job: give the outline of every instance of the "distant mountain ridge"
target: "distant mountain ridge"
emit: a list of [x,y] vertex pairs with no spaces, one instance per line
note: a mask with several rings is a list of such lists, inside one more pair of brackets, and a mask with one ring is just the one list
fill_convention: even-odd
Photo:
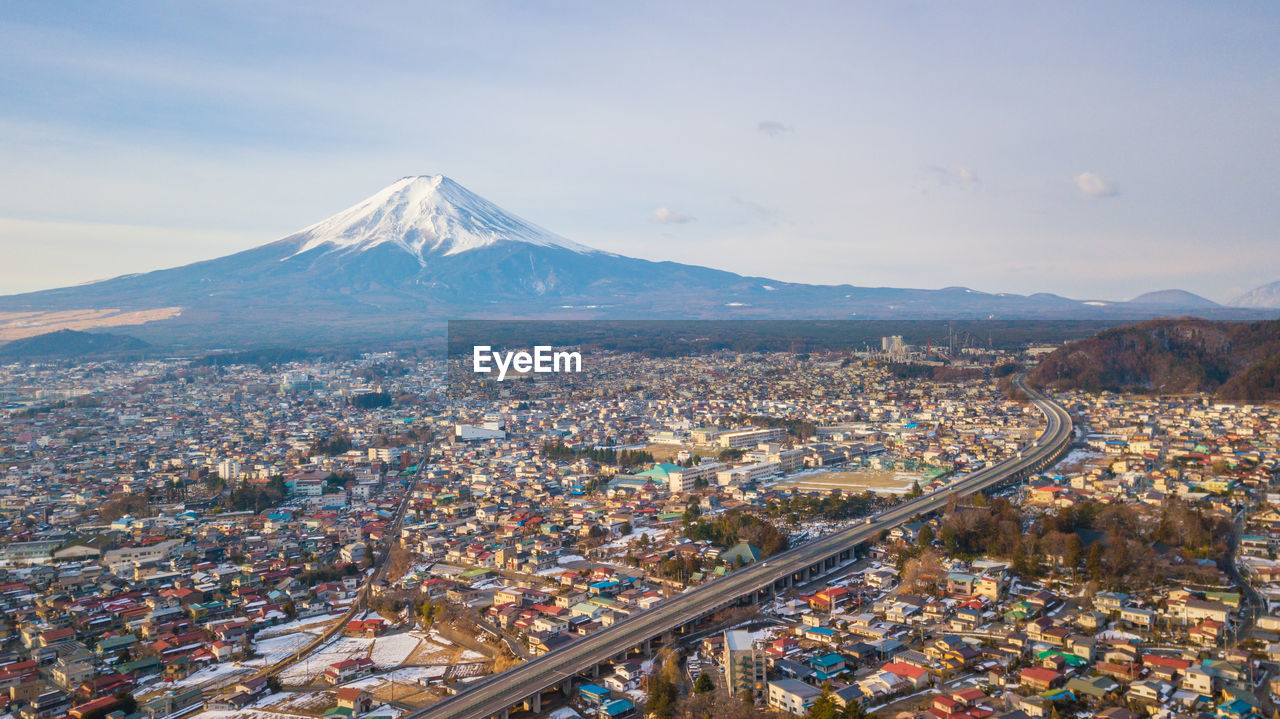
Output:
[[1256,288],[1234,299],[1232,303],[1234,306],[1256,308],[1267,308],[1271,309],[1280,308],[1280,280]]
[[1195,294],[1182,290],[1171,289],[1145,293],[1128,301],[1129,304],[1138,305],[1146,305],[1183,308],[1203,307],[1208,308],[1218,308],[1222,305]]
[[1054,389],[1080,389],[1093,392],[1108,390],[1176,394],[1194,392],[1210,392],[1225,400],[1258,401],[1280,398],[1280,321],[1229,323],[1184,317],[1153,320],[1104,330],[1093,337],[1068,344],[1045,357],[1027,376],[1033,384]]
[[325,339],[396,339],[461,318],[645,319],[1139,319],[1178,311],[1234,319],[1278,316],[1279,312],[1222,308],[1187,293],[1161,293],[1160,303],[1080,301],[1049,294],[991,294],[959,286],[936,290],[791,283],[679,263],[644,260],[593,249],[564,238],[505,211],[443,175],[405,177],[350,208],[280,240],[236,254],[179,267],[76,286],[0,298],[0,312],[42,312],[107,308],[128,312],[169,308],[165,319],[131,327],[131,333],[160,342],[174,340],[207,346],[242,346],[259,342],[313,342]]

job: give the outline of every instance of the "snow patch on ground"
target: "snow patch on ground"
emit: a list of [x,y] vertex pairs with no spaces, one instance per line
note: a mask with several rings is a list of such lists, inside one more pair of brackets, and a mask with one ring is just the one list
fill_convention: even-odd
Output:
[[191,674],[184,678],[163,684],[164,688],[194,687],[203,686],[221,679],[228,678],[237,674],[253,672],[253,669],[228,662],[212,665]]
[[419,638],[407,633],[391,634],[376,638],[369,656],[378,667],[395,667],[403,664],[418,646],[420,642]]

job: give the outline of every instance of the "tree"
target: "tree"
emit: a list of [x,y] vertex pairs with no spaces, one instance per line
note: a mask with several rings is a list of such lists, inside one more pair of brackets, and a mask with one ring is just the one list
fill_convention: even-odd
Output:
[[677,697],[677,691],[675,685],[660,671],[649,676],[648,685],[648,699],[645,709],[646,714],[661,719],[671,719],[674,715]]
[[701,511],[699,507],[696,503],[690,503],[682,515],[682,523],[686,528],[698,520],[701,516]]
[[413,555],[407,546],[401,541],[398,541],[392,545],[388,559],[387,574],[388,581],[395,582],[404,576],[412,565]]
[[1086,561],[1086,569],[1090,577],[1099,577],[1102,573],[1102,559],[1104,551],[1101,540],[1092,544],[1089,548]]
[[425,629],[430,626],[441,612],[441,608],[429,601],[425,601],[417,605],[415,612],[419,620],[420,626]]
[[674,686],[680,685],[682,675],[681,664],[681,656],[679,652],[673,649],[665,649],[660,653],[661,661],[661,672],[666,680]]
[[120,691],[112,696],[119,702],[113,709],[113,711],[120,710],[126,715],[134,713],[137,709],[137,702],[134,696],[130,693],[126,691]]
[[955,529],[949,525],[942,527],[939,538],[948,551],[954,551],[958,546],[958,537]]
[[714,682],[708,674],[702,671],[698,676],[693,686],[693,690],[695,693],[702,694],[712,691],[715,687]]
[[935,538],[935,534],[932,526],[925,524],[920,530],[917,536],[917,545],[923,548],[931,545]]
[[937,579],[942,575],[942,565],[939,556],[932,550],[925,550],[919,556],[909,559],[904,566],[901,577],[901,586],[906,590],[912,592],[932,589],[936,584]]
[[866,719],[870,716],[860,702],[856,700],[851,700],[844,709],[841,715],[841,719]]
[[1078,534],[1071,534],[1067,539],[1065,555],[1065,562],[1068,567],[1073,570],[1078,567],[1084,553],[1083,542]]
[[835,703],[830,690],[828,689],[817,699],[811,707],[807,715],[807,719],[839,719],[840,711]]

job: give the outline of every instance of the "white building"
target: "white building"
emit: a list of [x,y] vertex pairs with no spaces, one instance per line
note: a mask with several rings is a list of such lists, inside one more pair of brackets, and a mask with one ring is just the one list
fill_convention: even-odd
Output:
[[695,488],[695,483],[699,480],[705,480],[709,485],[715,478],[717,473],[725,467],[723,463],[711,461],[704,461],[698,465],[669,472],[667,476],[670,492],[674,494],[692,492]]
[[744,465],[723,470],[717,473],[717,483],[721,486],[736,486],[755,481],[778,474],[781,470],[781,465],[776,462],[761,462],[752,464]]
[[820,690],[806,683],[793,679],[783,679],[768,682],[768,705],[772,708],[798,716],[804,716],[821,694]]
[[368,450],[368,459],[371,461],[377,461],[390,463],[399,461],[403,452],[403,448],[381,447],[370,447]]
[[455,437],[460,441],[486,441],[496,439],[506,439],[506,431],[499,429],[490,429],[467,424],[459,424],[455,426]]
[[216,472],[219,477],[224,480],[231,480],[240,479],[243,475],[243,468],[240,462],[232,459],[228,459],[219,463],[216,467]]
[[737,449],[755,446],[764,443],[783,441],[786,437],[786,428],[749,428],[748,429],[738,430],[722,433],[717,437],[717,441],[722,448]]

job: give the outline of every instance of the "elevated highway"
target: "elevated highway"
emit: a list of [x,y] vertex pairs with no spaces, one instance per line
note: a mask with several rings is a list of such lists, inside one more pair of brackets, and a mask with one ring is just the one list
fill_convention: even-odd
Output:
[[944,488],[896,506],[855,526],[815,540],[664,601],[644,612],[476,684],[425,709],[408,714],[406,719],[482,719],[505,715],[510,708],[522,703],[539,712],[542,692],[560,685],[566,688],[574,676],[597,669],[599,665],[730,605],[769,596],[852,557],[858,545],[877,539],[879,533],[917,516],[943,509],[952,497],[994,490],[1017,482],[1054,464],[1066,451],[1072,440],[1071,417],[1062,407],[1018,381],[1014,381],[1047,418],[1044,430],[1032,443],[1023,447],[1016,456],[963,477]]

